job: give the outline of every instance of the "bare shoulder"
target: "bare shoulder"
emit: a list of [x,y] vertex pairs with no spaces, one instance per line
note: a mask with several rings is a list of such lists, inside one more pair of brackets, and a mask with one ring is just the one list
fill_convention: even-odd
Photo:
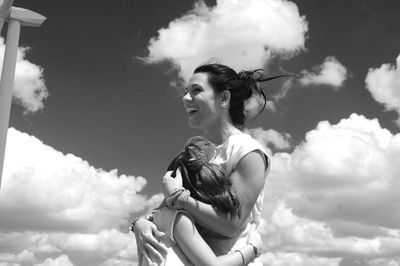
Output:
[[174,225],[174,236],[177,237],[182,236],[180,237],[185,236],[189,234],[193,234],[196,229],[194,223],[192,219],[187,213],[183,212],[178,212],[176,216],[175,222]]
[[269,166],[268,163],[266,156],[262,151],[258,150],[253,150],[255,151],[250,152],[243,157],[238,163],[237,167],[236,167],[239,172],[246,173],[250,173],[254,174],[257,173],[262,175],[263,176]]

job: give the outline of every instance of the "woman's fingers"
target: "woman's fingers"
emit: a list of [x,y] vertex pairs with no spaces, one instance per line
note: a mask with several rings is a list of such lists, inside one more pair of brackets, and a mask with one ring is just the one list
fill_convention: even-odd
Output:
[[158,231],[156,226],[152,223],[147,225],[148,230],[146,230],[144,234],[139,234],[139,232],[136,232],[137,243],[137,248],[139,264],[140,266],[143,261],[147,261],[149,265],[159,265],[166,257],[168,250],[164,244],[160,243],[158,239],[164,237],[165,233]]
[[168,251],[167,247],[163,244],[158,241],[153,237],[151,238],[149,238],[146,244],[146,248],[149,244],[151,246],[161,254],[166,254]]
[[135,235],[137,247],[139,264],[140,265],[144,260],[151,259],[148,246],[150,245],[161,254],[165,254],[166,247],[160,244],[159,241],[152,235],[162,235],[157,229],[155,225],[149,221],[145,219],[138,219],[135,224]]
[[152,228],[152,232],[148,235],[146,235],[145,234],[144,239],[146,245],[150,245],[154,248],[161,254],[166,254],[168,250],[166,249],[168,248],[157,239],[155,238],[161,238],[165,236],[166,235],[162,232],[157,230],[157,228],[153,223]]
[[154,230],[153,233],[156,238],[156,239],[160,241],[161,238],[161,241],[164,237],[165,239],[166,234],[164,232],[156,230]]
[[[150,258],[148,254],[144,253],[143,254],[144,261],[145,259],[147,261],[147,265],[153,265],[154,264]],[[142,265],[141,262],[142,261],[139,261],[139,265]]]
[[165,197],[167,198],[174,192],[178,189],[182,187],[182,178],[176,177],[172,177],[172,171],[167,171],[163,178],[162,189],[162,191]]
[[173,171],[167,171],[164,176],[163,178],[166,179],[170,178],[174,178],[172,175]]
[[[141,247],[142,261],[143,259],[148,261],[149,263],[147,264],[151,265],[151,261],[152,263],[149,252],[145,245],[144,245]],[[140,262],[139,265],[141,265]]]
[[181,187],[183,184],[181,170],[179,167],[176,172],[175,179],[178,185],[179,184]]
[[159,252],[152,246],[148,244],[146,244],[146,247],[149,253],[149,258],[150,258],[152,262],[157,263],[155,264],[160,265],[163,261],[166,255]]
[[141,251],[141,247],[140,249],[138,245],[137,247],[137,252],[138,260],[139,264],[137,265],[142,265],[143,256],[143,252]]
[[142,265],[143,260],[146,256],[146,248],[144,247],[142,241],[144,240],[141,237],[135,234],[137,248],[137,252],[139,264],[137,265]]

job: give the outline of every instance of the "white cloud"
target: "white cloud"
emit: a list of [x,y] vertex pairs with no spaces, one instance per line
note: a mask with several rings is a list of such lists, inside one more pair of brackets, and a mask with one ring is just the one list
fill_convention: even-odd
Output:
[[1,262],[14,263],[31,263],[35,261],[35,257],[33,252],[27,250],[23,250],[17,254],[7,253],[0,253],[0,264]]
[[266,130],[260,127],[256,128],[250,129],[247,129],[247,133],[249,134],[255,139],[260,142],[263,146],[267,148],[270,154],[272,154],[271,148],[277,151],[281,151],[290,149],[292,146],[292,142],[293,142],[292,138],[289,134],[285,133],[281,133],[277,131],[272,129]]
[[[396,65],[384,64],[379,68],[374,69],[370,68],[367,75],[365,80],[367,88],[370,92],[373,98],[378,102],[384,105],[387,110],[393,110],[400,114],[400,54],[396,60]],[[400,118],[397,123],[400,125]]]
[[[109,230],[103,230],[96,234],[68,234],[66,233],[50,234],[46,237],[47,242],[60,250],[67,251],[71,251],[84,253],[87,252],[95,252],[100,253],[106,257],[119,254],[125,255],[122,257],[133,257],[136,250],[136,246],[134,243],[133,235],[123,233],[116,229]],[[128,246],[133,248],[129,251],[125,250]]]
[[114,259],[110,259],[99,265],[100,266],[137,266],[138,264],[130,261],[117,259],[113,258]]
[[[145,199],[142,195],[137,194],[146,183],[145,179],[138,177],[119,175],[116,170],[108,172],[101,169],[96,169],[87,162],[71,154],[65,155],[44,144],[40,140],[11,128],[8,133],[2,185],[2,192],[0,196],[0,211],[3,218],[0,222],[1,227],[11,229],[52,229],[73,230],[77,232],[95,232],[125,223],[130,212],[137,212],[146,208]],[[28,215],[28,220],[22,218]]]
[[262,258],[264,265],[275,266],[340,266],[340,259],[336,258],[324,258],[312,256],[307,256],[306,254],[296,253],[272,253],[268,252],[268,253],[263,254]]
[[308,71],[306,70],[302,71],[302,76],[300,80],[301,84],[305,86],[310,84],[319,85],[328,85],[333,87],[337,89],[341,87],[348,76],[348,72],[346,68],[335,58],[331,56],[328,56],[321,65],[313,67],[313,71]]
[[121,260],[133,262],[137,261],[136,246],[134,235],[131,233],[124,233],[114,228],[109,230],[103,230],[97,233],[89,234],[91,233],[81,234],[83,233],[63,232],[28,231],[17,233],[4,233],[0,234],[0,247],[9,247],[8,253],[0,253],[0,260],[24,262],[27,263],[27,253],[24,260],[20,259],[23,253],[13,254],[23,247],[28,248],[30,257],[29,263],[43,261],[50,256],[53,257],[60,253],[69,254],[75,257],[77,261],[86,261],[95,258],[96,262],[101,263],[109,259]]
[[[262,256],[264,263],[277,266],[284,265],[340,265],[345,259],[362,259],[366,265],[397,265],[400,254],[400,215],[394,211],[400,209],[400,182],[397,178],[400,174],[400,134],[393,134],[380,126],[377,120],[354,114],[334,125],[323,120],[315,129],[307,133],[305,140],[291,153],[280,152],[274,154],[271,173],[267,180],[263,217],[261,229],[268,252]],[[36,138],[9,128],[4,175],[0,196],[0,260],[10,265],[27,264],[51,265],[60,261],[75,263],[92,260],[94,265],[133,265],[137,262],[136,247],[133,234],[127,234],[127,218],[131,212],[144,211],[160,202],[161,195],[155,195],[149,200],[139,194],[146,182],[143,178],[119,175],[114,171],[106,171],[92,167],[89,163],[73,155],[65,155],[46,145]],[[292,142],[289,135],[270,130],[256,129],[264,143],[284,150]]]
[[246,69],[261,68],[266,64],[272,55],[290,57],[304,49],[304,44],[308,27],[305,17],[300,15],[297,6],[292,2],[284,0],[251,0],[245,1],[233,0],[218,0],[215,7],[207,7],[203,1],[197,1],[193,9],[185,15],[170,22],[167,28],[163,28],[158,31],[158,36],[151,39],[148,46],[149,54],[144,60],[148,63],[157,63],[168,60],[172,62],[179,70],[180,77],[186,80],[189,78],[195,67],[209,58],[216,57],[236,70]]
[[[17,59],[15,74],[15,80],[14,84],[13,97],[20,105],[24,107],[24,114],[33,113],[38,111],[44,108],[43,101],[47,98],[49,94],[47,89],[45,85],[43,74],[43,70],[41,67],[30,62],[25,58],[28,50],[28,48],[18,48]],[[2,69],[2,65],[5,47],[3,38],[0,38],[0,74]]]
[[50,258],[48,258],[42,263],[38,264],[34,264],[34,266],[74,266],[74,264],[69,260],[68,256],[64,255],[60,255],[60,256],[54,259]]
[[[274,98],[275,102],[278,102],[284,98],[292,87],[293,87],[294,81],[296,79],[292,78],[288,78],[288,79],[284,81],[281,87],[280,87],[278,92],[271,96]],[[276,111],[276,109],[273,110]]]
[[400,258],[396,259],[376,259],[372,260],[368,266],[400,266]]
[[99,264],[109,259],[136,261],[136,246],[133,234],[128,234],[129,218],[134,213],[145,211],[160,202],[160,195],[155,195],[148,200],[146,196],[138,194],[147,182],[144,178],[124,175],[118,175],[117,170],[109,171],[95,168],[82,159],[70,154],[65,155],[32,136],[14,129],[10,127],[8,134],[0,198],[0,260],[12,263],[26,263],[29,259],[29,264],[46,262],[42,265],[57,265],[72,256],[89,259],[97,258]]
[[[364,258],[370,263],[375,259],[389,259],[400,255],[400,215],[394,211],[400,209],[400,183],[398,179],[400,175],[400,134],[393,134],[380,126],[376,119],[368,119],[362,116],[354,114],[337,124],[333,125],[326,121],[320,122],[315,129],[307,133],[305,141],[291,153],[276,153],[273,157],[272,169],[266,185],[262,230],[267,247],[275,252],[302,254],[319,258]],[[300,258],[298,265],[310,265]],[[329,261],[325,265],[331,265]]]

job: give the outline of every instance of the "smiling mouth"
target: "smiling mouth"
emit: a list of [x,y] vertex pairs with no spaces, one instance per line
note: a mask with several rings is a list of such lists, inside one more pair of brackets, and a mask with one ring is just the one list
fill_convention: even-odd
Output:
[[193,114],[197,112],[198,110],[199,109],[191,108],[187,108],[186,111],[188,114]]

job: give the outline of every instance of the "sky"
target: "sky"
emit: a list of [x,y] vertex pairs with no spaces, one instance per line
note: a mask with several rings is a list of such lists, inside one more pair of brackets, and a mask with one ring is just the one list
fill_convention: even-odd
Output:
[[[30,9],[48,17],[40,28],[22,28],[2,181],[0,189],[0,265],[137,265],[135,237],[128,232],[129,220],[154,208],[162,200],[160,180],[170,160],[182,149],[186,139],[202,133],[189,128],[180,98],[182,88],[196,66],[210,59],[231,66],[236,70],[263,68],[266,75],[297,74],[296,78],[275,80],[263,85],[268,95],[267,110],[247,125],[248,132],[265,146],[272,156],[272,170],[266,181],[261,230],[265,248],[262,258],[264,265],[281,266],[400,266],[400,163],[400,19],[400,3],[395,0],[336,0],[294,0],[142,1],[132,0],[104,1],[72,1],[39,1],[15,0],[14,5]],[[6,25],[1,35],[6,37]],[[4,39],[0,48],[4,52]]]

